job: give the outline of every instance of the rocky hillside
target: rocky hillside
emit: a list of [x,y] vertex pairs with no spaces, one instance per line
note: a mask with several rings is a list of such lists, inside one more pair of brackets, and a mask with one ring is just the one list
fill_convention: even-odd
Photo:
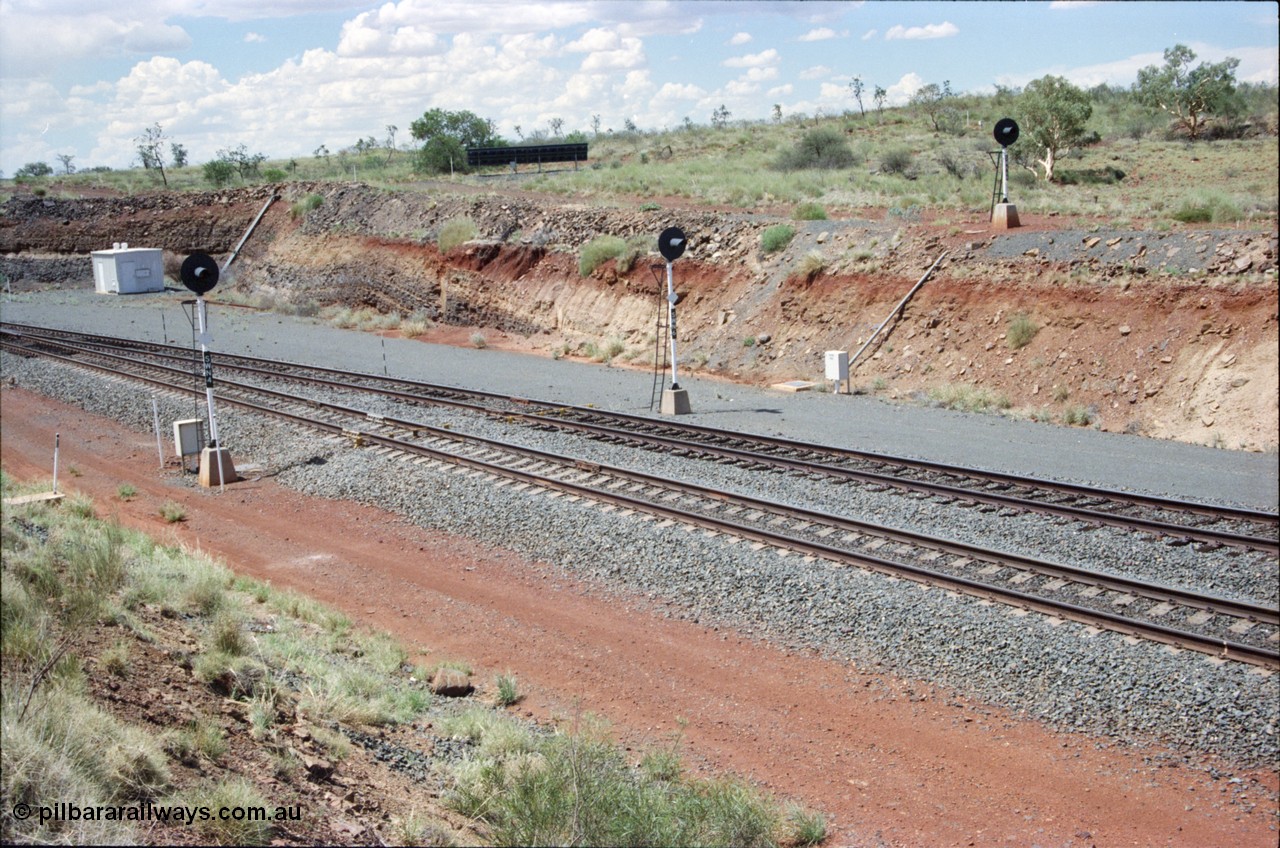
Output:
[[[584,277],[578,272],[581,248],[602,234],[634,239],[656,251],[656,234],[671,224],[686,230],[691,246],[673,268],[680,301],[681,364],[704,374],[749,382],[821,381],[825,350],[859,351],[883,322],[884,329],[854,363],[853,388],[901,401],[941,403],[1236,449],[1274,450],[1278,444],[1276,230],[1112,230],[1093,222],[1023,212],[1021,229],[992,232],[985,215],[830,211],[831,221],[790,221],[787,210],[753,213],[690,207],[677,202],[630,206],[549,198],[520,192],[426,186],[390,192],[353,183],[215,192],[72,200],[14,196],[0,215],[0,267],[14,292],[42,285],[92,286],[88,252],[119,242],[166,249],[171,268],[192,249],[227,257],[268,200],[277,195],[214,295],[240,294],[283,303],[337,304],[428,318],[437,325],[426,339],[456,342],[482,332],[488,344],[553,355],[609,355],[616,364],[651,367],[664,271],[655,251],[622,270],[611,260]],[[478,237],[443,254],[436,245],[441,226],[462,217],[473,221]],[[785,223],[796,232],[787,247],[767,254],[760,245],[764,230]],[[927,281],[897,315],[894,307],[941,256]]]

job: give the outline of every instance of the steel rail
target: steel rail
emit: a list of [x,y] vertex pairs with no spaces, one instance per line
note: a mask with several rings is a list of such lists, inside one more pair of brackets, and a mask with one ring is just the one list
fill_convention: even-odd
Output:
[[[1007,486],[1038,487],[1078,497],[1116,500],[1132,504],[1232,520],[1280,525],[1277,514],[1231,507],[1224,507],[1015,476],[969,468],[878,455],[688,424],[672,425],[629,414],[521,399],[495,393],[437,385],[358,372],[238,355],[219,355],[221,364],[275,378],[323,384],[323,380],[284,372],[279,369],[301,369],[350,379],[354,377],[383,385],[412,386],[419,389],[543,407],[548,413],[490,409],[463,401],[395,389],[348,386],[420,403],[447,405],[492,416],[521,419],[543,425],[658,446],[670,451],[698,451],[735,461],[775,467],[806,474],[816,474],[903,489],[929,495],[1057,516],[1097,525],[1104,525],[1212,544],[1226,544],[1280,556],[1280,540],[1050,502],[936,482],[909,480],[893,475],[701,442],[689,442],[659,433],[639,433],[586,421],[566,419],[555,413],[566,411],[586,417],[624,420],[653,429],[675,429],[738,442],[757,442],[789,450],[863,459],[868,456],[932,473],[981,479]],[[187,349],[147,342],[131,342],[178,356]],[[73,336],[102,339],[104,345],[126,341],[66,331]]]
[[[346,427],[224,394],[220,400],[231,405],[285,419],[310,427],[481,471],[614,504],[840,563],[856,565],[1110,630],[1271,668],[1280,667],[1280,652],[1257,647],[1051,599],[837,547],[641,499],[421,445],[366,431],[354,431]],[[567,468],[631,477],[639,483],[673,488],[672,482],[649,475],[581,461],[540,450],[509,445],[490,439],[464,434],[254,386],[230,382],[234,388],[313,408],[319,408],[456,442],[466,441],[510,452],[517,452]],[[795,516],[818,521],[846,522],[851,529],[874,528],[873,535],[883,533],[885,528],[747,497],[730,495],[693,484],[677,484],[676,489],[756,509],[777,507]],[[1266,623],[1275,623],[1278,612],[1261,606],[1201,596],[1202,608]],[[120,377],[118,370],[55,354],[44,355]],[[1119,577],[1117,591],[1169,589]],[[195,391],[189,386],[177,386],[147,377],[130,377],[183,395]],[[938,540],[953,551],[980,552],[980,557],[991,560],[993,552],[945,540]],[[1043,568],[1069,570],[1073,567],[1014,557]],[[164,366],[146,366],[186,377],[186,372]],[[905,540],[931,538],[894,530]],[[1090,579],[1114,580],[1114,576],[1088,572]],[[1175,597],[1182,589],[1160,597],[1180,603]],[[1234,605],[1241,613],[1226,611]]]

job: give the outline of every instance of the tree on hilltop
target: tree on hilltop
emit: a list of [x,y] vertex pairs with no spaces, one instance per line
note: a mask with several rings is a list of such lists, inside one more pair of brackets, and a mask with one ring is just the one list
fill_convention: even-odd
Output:
[[924,113],[929,120],[935,133],[953,127],[956,117],[950,101],[954,98],[949,79],[940,86],[935,83],[925,84],[910,97],[909,103]]
[[141,164],[145,170],[157,170],[161,176],[163,185],[167,188],[167,178],[165,170],[164,143],[167,139],[160,124],[156,123],[134,139]]
[[422,117],[413,121],[410,126],[411,137],[423,144],[415,156],[414,169],[424,173],[442,173],[466,168],[466,147],[502,146],[505,142],[497,136],[493,122],[466,110],[452,111],[435,108],[424,113]]
[[1134,88],[1139,103],[1172,114],[1177,126],[1184,130],[1192,142],[1199,137],[1210,115],[1234,115],[1242,106],[1234,74],[1240,60],[1230,56],[1221,63],[1190,66],[1197,56],[1189,47],[1179,44],[1164,51],[1165,64],[1161,66],[1152,65],[1140,70]]
[[1048,75],[1027,84],[1018,101],[1023,120],[1023,136],[1039,154],[1041,158],[1031,160],[1042,167],[1044,180],[1052,182],[1056,160],[1070,149],[1081,145],[1089,139],[1084,128],[1092,114],[1092,104],[1088,94],[1061,77]]

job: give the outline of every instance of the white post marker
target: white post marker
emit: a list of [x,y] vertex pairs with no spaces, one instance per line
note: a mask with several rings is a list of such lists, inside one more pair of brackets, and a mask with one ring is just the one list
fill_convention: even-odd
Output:
[[159,467],[162,471],[165,465],[162,445],[160,425],[158,410],[158,403],[157,399],[153,394],[152,399],[154,429],[156,437]]
[[673,280],[673,262],[667,261],[666,267],[667,301],[669,334],[672,369],[672,389],[679,389],[677,346],[677,331],[675,306],[678,299],[674,291]]
[[672,368],[672,384],[670,389],[664,390],[660,407],[661,414],[687,414],[691,412],[687,391],[679,386],[677,355],[677,321],[675,305],[679,299],[674,290],[673,275],[673,264],[683,253],[687,245],[687,238],[679,227],[669,227],[659,235],[659,251],[666,261],[667,304],[669,333]]
[[220,446],[215,411],[212,366],[210,344],[212,338],[208,335],[206,304],[204,298],[198,296],[196,300],[198,339],[202,353],[204,381],[210,426],[210,438],[209,447],[216,448]]

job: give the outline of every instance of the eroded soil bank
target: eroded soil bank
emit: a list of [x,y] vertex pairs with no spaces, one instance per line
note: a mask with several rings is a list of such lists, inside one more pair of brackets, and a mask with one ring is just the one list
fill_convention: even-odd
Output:
[[[352,183],[198,194],[62,200],[15,196],[0,216],[0,266],[13,287],[92,286],[88,253],[118,242],[165,248],[171,269],[192,249],[227,258],[264,205],[268,207],[214,296],[252,298],[276,304],[336,304],[428,319],[426,339],[467,344],[478,332],[489,345],[559,356],[613,357],[615,362],[651,368],[665,272],[657,253],[641,256],[624,271],[611,259],[583,277],[579,263],[583,246],[603,234],[656,244],[656,232],[675,223],[688,233],[691,247],[675,265],[682,367],[760,385],[795,379],[822,383],[825,350],[858,351],[885,325],[855,363],[851,388],[905,401],[951,403],[997,409],[1059,425],[1087,426],[1234,449],[1274,451],[1278,442],[1276,230],[1110,230],[1094,222],[1023,214],[1021,229],[994,233],[983,215],[956,213],[945,219],[896,218],[879,211],[836,212],[828,221],[794,222],[784,215],[687,207],[569,202],[512,191],[484,192],[427,186],[391,192]],[[478,237],[442,254],[436,243],[441,226],[462,217],[473,221]],[[760,234],[783,223],[797,232],[785,249],[763,253]],[[941,256],[926,283],[899,313],[894,308]]]

